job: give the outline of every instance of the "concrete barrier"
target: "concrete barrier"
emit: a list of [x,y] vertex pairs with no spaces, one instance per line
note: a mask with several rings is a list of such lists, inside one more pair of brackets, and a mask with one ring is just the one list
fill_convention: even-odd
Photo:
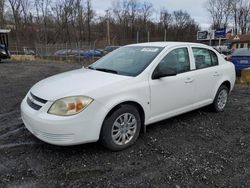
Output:
[[11,60],[16,61],[34,61],[35,60],[35,56],[33,55],[12,55],[11,58]]
[[250,68],[246,68],[247,69],[243,69],[241,72],[240,83],[243,84],[250,84]]

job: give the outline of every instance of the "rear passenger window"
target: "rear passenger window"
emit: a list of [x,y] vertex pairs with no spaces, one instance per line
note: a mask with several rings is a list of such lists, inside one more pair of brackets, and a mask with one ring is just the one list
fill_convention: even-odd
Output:
[[218,65],[218,58],[216,54],[212,51],[207,49],[201,48],[192,48],[195,60],[196,69],[201,69],[210,67]]
[[216,54],[212,51],[209,50],[212,62],[213,67],[214,66],[218,65],[218,58]]
[[158,66],[160,67],[158,68],[164,67],[168,67],[168,68],[176,70],[177,74],[183,73],[189,71],[190,71],[190,62],[188,50],[187,48],[178,48],[168,53],[161,61]]

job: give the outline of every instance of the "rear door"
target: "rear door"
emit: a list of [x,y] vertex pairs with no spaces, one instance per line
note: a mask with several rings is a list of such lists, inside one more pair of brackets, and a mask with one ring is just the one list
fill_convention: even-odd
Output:
[[219,64],[217,54],[213,51],[205,48],[199,47],[192,47],[193,57],[194,55],[195,67],[195,71],[196,89],[196,102],[200,103],[204,103],[211,102],[213,99],[212,92],[215,86],[219,80],[222,74],[219,69]]

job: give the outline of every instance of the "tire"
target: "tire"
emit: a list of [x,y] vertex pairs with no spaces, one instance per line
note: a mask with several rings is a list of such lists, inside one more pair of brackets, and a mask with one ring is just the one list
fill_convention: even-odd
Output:
[[127,148],[134,144],[134,143],[137,139],[139,135],[141,126],[141,121],[140,116],[138,111],[135,106],[129,105],[123,105],[118,109],[116,110],[110,115],[105,119],[102,127],[100,137],[100,141],[102,145],[109,149],[113,151],[119,151]]
[[226,106],[228,100],[229,94],[229,90],[225,85],[221,85],[217,92],[214,100],[212,104],[212,110],[216,112],[223,112]]

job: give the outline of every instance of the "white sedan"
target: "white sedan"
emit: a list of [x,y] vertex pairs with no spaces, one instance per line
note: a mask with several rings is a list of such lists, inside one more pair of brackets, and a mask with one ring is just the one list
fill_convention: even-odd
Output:
[[210,105],[217,112],[223,111],[228,100],[229,93],[233,89],[235,81],[235,70],[233,64],[224,60],[222,56],[211,47],[205,45],[193,43],[160,42],[129,45],[120,48],[109,54],[88,67],[56,75],[41,81],[32,87],[22,102],[21,107],[22,119],[27,129],[39,139],[55,145],[73,145],[91,142],[100,140],[103,145],[114,151],[125,149],[133,144],[139,136],[140,131],[145,130],[147,125],[205,106]]

